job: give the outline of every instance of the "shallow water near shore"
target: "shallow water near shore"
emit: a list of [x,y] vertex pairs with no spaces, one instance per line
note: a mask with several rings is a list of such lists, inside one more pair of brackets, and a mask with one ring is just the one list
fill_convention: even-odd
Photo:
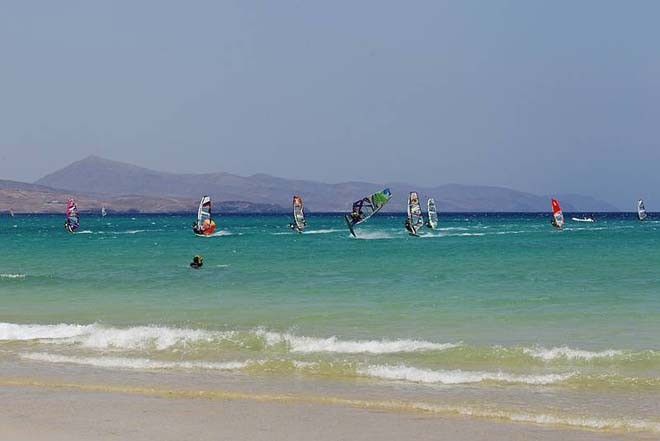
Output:
[[[414,239],[404,232],[400,215],[380,214],[357,228],[358,239],[350,237],[340,215],[310,215],[304,235],[290,232],[287,216],[223,216],[217,219],[218,229],[212,237],[198,238],[191,233],[189,217],[173,215],[101,216],[82,215],[80,231],[72,236],[63,230],[61,216],[0,217],[0,363],[21,367],[22,376],[45,369],[88,369],[95,372],[150,372],[161,376],[184,375],[191,379],[250,377],[259,384],[281,383],[351,399],[404,400],[417,406],[481,417],[592,429],[660,433],[660,223],[653,214],[643,223],[623,214],[599,215],[595,224],[568,222],[563,232],[552,229],[547,214],[453,214],[441,216],[439,228]],[[204,268],[194,271],[187,266],[195,253],[204,255]]]

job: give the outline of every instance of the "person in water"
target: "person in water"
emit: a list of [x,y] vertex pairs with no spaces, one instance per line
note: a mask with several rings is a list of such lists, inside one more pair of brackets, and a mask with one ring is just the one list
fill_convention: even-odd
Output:
[[190,263],[190,267],[196,269],[198,269],[202,267],[203,265],[203,257],[199,255],[195,255],[192,262]]

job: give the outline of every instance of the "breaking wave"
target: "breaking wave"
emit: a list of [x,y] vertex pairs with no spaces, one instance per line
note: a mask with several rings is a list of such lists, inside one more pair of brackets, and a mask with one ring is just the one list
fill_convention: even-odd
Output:
[[250,365],[250,362],[233,361],[223,362],[183,361],[163,361],[140,358],[112,357],[83,357],[44,353],[25,353],[20,355],[21,358],[34,361],[53,363],[61,363],[78,364],[104,368],[133,369],[145,370],[154,369],[188,369],[223,370],[227,371],[240,370]]
[[8,273],[6,274],[0,274],[0,279],[24,279],[28,276],[25,274],[12,274]]
[[288,333],[269,332],[262,329],[247,331],[211,331],[207,330],[153,326],[142,326],[126,328],[107,327],[96,324],[85,325],[69,324],[44,325],[0,323],[0,341],[38,340],[43,343],[60,344],[74,344],[93,349],[124,349],[128,350],[145,349],[163,350],[174,347],[225,342],[232,343],[239,347],[283,347],[289,352],[306,353],[316,353],[320,352],[354,354],[362,353],[375,354],[384,354],[429,351],[444,351],[461,345],[452,343],[436,343],[425,341],[404,339],[392,340],[342,340],[334,336],[325,338],[298,336]]
[[591,351],[575,349],[565,346],[547,349],[542,347],[534,348],[523,348],[523,353],[546,361],[561,359],[574,360],[591,360],[601,358],[611,358],[621,356],[625,352],[618,350]]
[[270,346],[282,343],[288,346],[291,352],[308,353],[329,352],[351,354],[361,353],[378,354],[403,353],[409,352],[432,351],[441,351],[457,347],[460,344],[446,343],[434,343],[425,341],[402,339],[404,340],[341,340],[334,336],[327,338],[316,338],[261,331],[257,331],[257,335],[262,335]]
[[576,375],[575,373],[531,375],[519,375],[500,372],[488,372],[453,370],[435,370],[423,369],[402,365],[395,366],[385,365],[372,365],[358,370],[357,372],[365,376],[382,379],[432,384],[463,384],[487,382],[538,385],[546,385],[565,381]]

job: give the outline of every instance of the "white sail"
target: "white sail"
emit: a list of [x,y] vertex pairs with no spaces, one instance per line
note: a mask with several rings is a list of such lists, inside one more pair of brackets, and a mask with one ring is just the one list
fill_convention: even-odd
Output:
[[432,198],[427,200],[427,207],[428,221],[427,226],[432,229],[436,228],[438,224],[438,218],[436,206],[434,199]]
[[201,230],[205,220],[211,220],[211,200],[209,196],[203,196],[200,201],[198,209],[197,224],[198,228]]
[[419,198],[417,193],[413,191],[409,193],[408,204],[407,208],[408,222],[411,229],[411,233],[415,234],[418,228],[424,224],[423,219],[422,210],[419,202]]
[[644,203],[642,199],[639,199],[637,205],[637,212],[638,218],[641,222],[642,221],[647,218],[647,214],[645,208]]
[[306,224],[305,216],[304,215],[302,198],[297,195],[293,195],[293,201],[292,205],[294,222],[292,226],[296,231],[301,232],[305,228]]
[[102,206],[101,213],[102,217],[104,217],[108,214],[107,213],[105,206]]

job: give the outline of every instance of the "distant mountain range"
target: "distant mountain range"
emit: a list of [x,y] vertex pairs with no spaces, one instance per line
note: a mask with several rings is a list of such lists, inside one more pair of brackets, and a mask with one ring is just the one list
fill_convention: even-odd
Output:
[[[288,212],[292,194],[302,195],[307,211],[325,212],[348,211],[353,201],[386,187],[391,189],[394,197],[386,207],[386,211],[405,211],[407,195],[410,190],[416,190],[423,199],[434,197],[441,212],[540,212],[549,210],[549,196],[541,196],[499,187],[448,184],[430,188],[404,183],[382,183],[350,182],[335,184],[281,178],[260,174],[244,177],[227,173],[183,174],[161,172],[94,156],[90,156],[41,178],[33,184],[10,181],[0,181],[0,212],[12,209],[16,212],[62,212],[67,197],[76,197],[80,211],[98,211],[102,205],[115,212],[194,212],[200,195],[207,194],[218,204],[220,212]],[[615,206],[581,194],[556,195],[566,212],[592,212],[619,211]]]

